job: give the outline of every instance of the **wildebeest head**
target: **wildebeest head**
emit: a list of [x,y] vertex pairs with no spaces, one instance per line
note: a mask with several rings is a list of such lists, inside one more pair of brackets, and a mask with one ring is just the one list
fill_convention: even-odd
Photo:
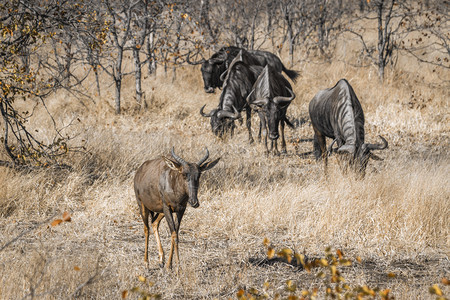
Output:
[[279,133],[278,129],[280,121],[285,118],[286,111],[291,101],[295,99],[295,95],[292,90],[291,86],[287,80],[282,75],[271,70],[267,64],[255,83],[254,88],[247,98],[247,101],[255,111],[262,112],[266,120],[269,132],[269,137],[271,140],[275,140],[279,138]]
[[203,59],[199,61],[193,62],[190,59],[190,53],[188,53],[186,61],[192,65],[196,65],[201,64],[201,68],[202,78],[203,79],[205,92],[210,93],[214,93],[214,88],[222,86],[222,81],[220,80],[220,76],[226,69],[225,59],[222,54],[219,58],[218,56],[214,56],[207,60]]
[[226,132],[233,132],[235,127],[234,120],[241,119],[241,115],[233,105],[233,112],[218,109],[214,109],[207,113],[203,112],[205,105],[200,109],[200,114],[204,117],[209,117],[212,131],[218,137],[222,138]]
[[223,82],[220,80],[220,76],[226,69],[225,65],[225,61],[218,59],[210,59],[203,62],[201,66],[202,80],[203,78],[205,92],[210,93],[214,93],[215,87],[221,87]]
[[202,78],[203,79],[205,92],[210,93],[214,93],[215,88],[218,87],[218,88],[222,87],[223,82],[224,81],[220,79],[220,75],[224,73],[232,59],[236,56],[240,49],[236,47],[222,47],[219,51],[213,54],[210,59],[200,61],[196,63],[192,63],[189,59],[189,54],[187,58],[187,62],[191,64],[201,64],[201,68]]
[[192,207],[196,208],[200,205],[197,197],[200,177],[201,173],[214,167],[218,162],[221,159],[219,158],[213,161],[206,162],[209,156],[209,152],[206,147],[206,152],[202,159],[201,159],[196,163],[191,163],[187,162],[183,159],[174,153],[174,148],[172,148],[171,153],[172,158],[164,157],[164,159],[168,167],[182,174],[184,179],[184,187],[188,194],[189,195],[188,202]]
[[[354,170],[361,174],[361,176],[365,176],[365,172],[369,159],[380,160],[384,160],[371,152],[374,150],[383,150],[388,147],[388,143],[386,139],[380,135],[379,136],[383,143],[376,144],[364,143],[358,147],[346,145],[343,145],[335,150],[339,154],[347,155],[349,159],[350,163]],[[329,146],[329,153],[331,154],[333,151],[332,147],[335,141]]]

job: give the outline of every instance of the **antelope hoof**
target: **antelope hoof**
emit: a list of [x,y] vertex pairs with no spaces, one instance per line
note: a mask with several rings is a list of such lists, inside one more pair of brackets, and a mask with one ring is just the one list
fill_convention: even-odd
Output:
[[159,266],[162,270],[164,267],[164,263],[159,263]]

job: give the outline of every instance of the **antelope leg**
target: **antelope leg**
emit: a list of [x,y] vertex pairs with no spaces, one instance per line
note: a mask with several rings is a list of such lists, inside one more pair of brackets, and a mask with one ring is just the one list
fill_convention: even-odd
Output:
[[[158,229],[159,229],[160,222],[164,217],[165,215],[162,213],[157,213],[156,217],[153,221],[152,219],[152,228],[154,233],[158,248],[159,253],[160,265],[161,269],[164,265],[164,253],[161,242]],[[147,252],[147,246],[146,248],[146,254]]]

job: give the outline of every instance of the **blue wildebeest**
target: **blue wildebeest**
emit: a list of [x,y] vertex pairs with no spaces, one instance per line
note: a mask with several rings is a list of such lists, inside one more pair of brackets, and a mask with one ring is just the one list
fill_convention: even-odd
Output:
[[249,135],[250,144],[254,141],[251,133],[251,109],[248,105],[246,99],[251,90],[258,75],[263,69],[259,66],[251,66],[246,63],[248,58],[242,50],[239,55],[235,57],[229,67],[225,77],[218,107],[212,110],[208,113],[203,112],[205,105],[199,110],[202,116],[210,118],[211,128],[214,134],[222,138],[225,133],[230,131],[232,137],[235,126],[234,121],[241,118],[240,113],[246,109],[246,123]]
[[293,126],[286,117],[287,108],[295,97],[290,84],[285,77],[268,65],[266,65],[254,85],[252,91],[247,98],[247,101],[252,108],[257,111],[260,118],[260,138],[262,129],[263,133],[264,142],[267,153],[269,151],[267,144],[267,130],[271,143],[271,151],[273,148],[274,154],[279,154],[277,143],[279,136],[279,126],[281,133],[281,148],[283,153],[286,153],[286,143],[284,133],[285,123],[292,127]]
[[231,47],[223,47],[217,52],[212,55],[210,59],[197,62],[191,62],[188,54],[187,61],[191,64],[202,64],[201,68],[202,76],[204,83],[204,88],[207,93],[213,93],[215,88],[221,88],[223,84],[223,80],[219,77],[225,72],[232,61],[238,54],[241,50],[246,51],[251,55],[252,60],[248,65],[256,65],[264,67],[266,65],[271,65],[278,73],[285,72],[288,77],[295,81],[299,74],[297,71],[287,69],[276,55],[267,51],[255,50],[247,50],[237,47],[229,46]]
[[371,144],[365,143],[364,118],[364,114],[360,103],[353,89],[346,79],[340,79],[334,87],[319,91],[310,102],[309,107],[309,113],[314,132],[314,153],[317,159],[323,157],[326,168],[327,163],[326,136],[334,140],[330,147],[331,154],[333,143],[337,144],[337,153],[348,154],[350,165],[363,176],[364,176],[369,158],[380,160],[381,159],[370,151],[375,150],[382,150],[387,148],[388,142],[381,136],[382,144]]
[[215,166],[218,162],[220,158],[213,161],[206,162],[210,154],[207,149],[204,157],[198,163],[190,163],[175,154],[172,147],[171,157],[162,157],[144,162],[138,169],[135,175],[134,182],[134,190],[140,213],[144,222],[145,244],[145,261],[148,265],[149,217],[151,217],[151,224],[157,243],[159,254],[160,267],[164,267],[164,252],[161,243],[158,229],[161,220],[165,217],[171,232],[171,245],[167,268],[171,268],[173,254],[175,251],[175,258],[179,266],[178,239],[178,233],[180,224],[188,202],[194,208],[199,206],[197,195],[199,184],[200,175]]

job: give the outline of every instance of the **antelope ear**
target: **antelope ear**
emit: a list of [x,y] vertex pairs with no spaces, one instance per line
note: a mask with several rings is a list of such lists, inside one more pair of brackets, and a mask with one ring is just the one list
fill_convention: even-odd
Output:
[[175,162],[172,160],[164,156],[163,157],[163,158],[167,166],[171,169],[175,171],[180,172],[182,171],[181,165],[180,165],[176,162]]
[[212,168],[218,163],[221,158],[220,157],[216,159],[217,160],[207,162],[200,166],[200,170],[203,172],[208,170]]

